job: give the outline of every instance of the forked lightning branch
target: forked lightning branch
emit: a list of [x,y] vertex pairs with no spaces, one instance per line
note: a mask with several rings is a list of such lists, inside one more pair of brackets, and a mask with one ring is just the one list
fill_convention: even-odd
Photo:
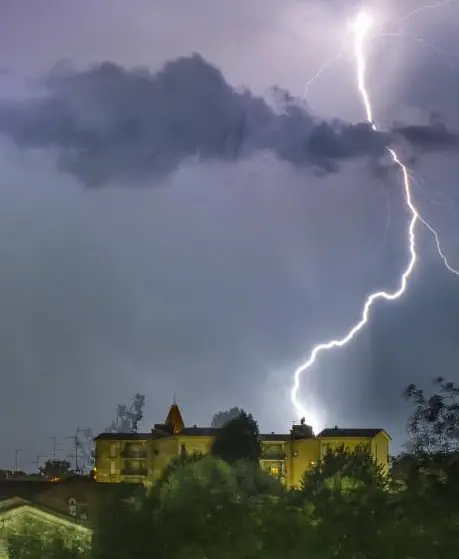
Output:
[[[409,258],[406,266],[400,277],[399,288],[394,291],[377,291],[368,296],[363,306],[361,318],[345,335],[339,338],[320,343],[313,348],[308,359],[295,370],[291,395],[291,401],[298,417],[308,418],[308,412],[300,400],[301,376],[315,364],[320,354],[336,348],[341,348],[352,341],[368,322],[373,305],[379,300],[392,301],[401,297],[407,288],[408,282],[418,260],[416,241],[417,226],[420,224],[427,228],[433,236],[438,253],[449,271],[459,277],[459,272],[449,264],[440,244],[438,233],[422,216],[413,199],[412,188],[410,177],[407,167],[403,164],[396,151],[392,148],[386,148],[387,152],[394,164],[399,170],[403,182],[404,198],[410,217],[407,231],[406,240],[409,251]],[[353,54],[356,71],[356,86],[361,98],[367,121],[374,131],[378,131],[374,119],[370,93],[366,85],[367,60],[366,51],[369,33],[374,25],[371,16],[363,10],[357,14],[351,26]],[[451,2],[444,2],[436,5],[427,6],[409,14],[404,19],[408,18],[423,9],[432,9],[445,5]]]

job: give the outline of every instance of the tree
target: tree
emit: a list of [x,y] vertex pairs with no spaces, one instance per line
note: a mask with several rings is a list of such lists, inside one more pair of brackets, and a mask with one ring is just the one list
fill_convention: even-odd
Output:
[[117,414],[116,418],[106,430],[107,432],[130,433],[137,433],[140,422],[143,418],[143,412],[146,400],[145,395],[137,393],[134,397],[133,401],[130,407],[121,403],[117,407]]
[[190,462],[182,467],[175,469],[157,494],[154,507],[147,516],[156,523],[155,532],[159,531],[164,539],[158,557],[196,559],[206,557],[217,559],[245,559],[262,557],[266,559],[291,559],[305,556],[311,535],[309,510],[305,507],[296,506],[292,501],[291,494],[280,482],[252,463],[241,461],[231,465],[213,456],[207,456],[198,461]]
[[363,446],[352,451],[342,446],[334,450],[329,450],[314,467],[305,472],[298,498],[313,508],[312,514],[315,531],[314,550],[318,557],[384,557],[383,553],[378,554],[382,548],[381,535],[387,522],[387,511],[389,494],[386,490],[387,480],[382,470],[377,464],[367,448]]
[[407,445],[408,449],[417,454],[426,454],[450,452],[459,450],[459,386],[451,382],[446,381],[440,376],[433,381],[439,390],[430,396],[426,397],[425,392],[414,384],[409,384],[404,393],[405,400],[414,404],[414,410],[409,419],[408,426],[409,441]]
[[[92,550],[94,559],[129,559],[134,556],[138,559],[144,557],[139,550],[145,545],[145,540],[148,540],[148,534],[144,532],[141,516],[141,509],[145,500],[145,490],[142,485],[132,484],[115,484],[107,486],[101,494],[97,507],[95,524],[92,541]],[[153,526],[149,526],[151,532]],[[155,538],[152,532],[151,537]]]
[[[218,550],[224,548],[235,551],[236,537],[242,534],[244,528],[241,524],[241,518],[248,511],[240,497],[234,473],[228,464],[208,456],[204,459],[175,470],[170,477],[168,483],[162,486],[160,498],[161,523],[167,538],[167,547],[171,557],[188,557],[192,558],[221,556]],[[248,531],[245,535],[250,538]],[[170,525],[172,532],[168,529]]]
[[39,473],[49,479],[55,479],[57,478],[62,479],[68,477],[73,474],[70,462],[66,460],[48,459],[43,466],[39,467]]
[[[459,512],[457,505],[459,497],[459,387],[439,377],[434,380],[435,392],[429,396],[415,384],[409,384],[404,393],[405,400],[414,406],[408,422],[408,432],[409,438],[404,452],[392,460],[391,469],[391,479],[392,489],[391,504],[393,523],[399,533],[397,553],[413,557],[447,557],[453,554],[459,543],[457,528],[459,524]],[[403,546],[402,540],[411,542],[409,548]],[[388,551],[388,556],[394,556],[393,551]]]
[[215,413],[212,419],[211,424],[211,428],[220,428],[233,419],[237,418],[244,411],[237,407],[233,407],[233,408]]
[[262,531],[260,510],[261,504],[239,482],[245,476],[236,474],[238,465],[234,467],[219,459],[211,456],[207,456],[198,461],[191,462],[173,471],[166,483],[162,485],[158,494],[156,513],[150,514],[159,525],[163,540],[161,557],[172,559],[180,558],[199,559],[206,557],[221,559],[257,557],[261,549],[260,535]]
[[156,483],[156,485],[160,486],[164,483],[168,482],[171,475],[177,470],[185,467],[189,464],[197,462],[203,459],[204,455],[201,453],[195,452],[191,454],[185,453],[171,460],[161,474],[159,478]]
[[366,446],[361,446],[351,450],[342,445],[334,450],[329,449],[314,467],[305,471],[302,481],[302,490],[308,499],[320,505],[323,495],[329,493],[349,493],[364,488],[386,489],[388,485],[388,481],[382,467],[378,465]]
[[238,416],[225,424],[220,430],[215,437],[211,452],[214,456],[218,457],[230,464],[234,464],[237,460],[245,460],[258,463],[260,457],[261,451],[258,426],[252,415],[242,411]]
[[136,507],[130,505],[120,492],[123,488],[119,487],[117,494],[111,492],[103,507],[94,532],[93,549],[95,559],[152,559],[188,559],[244,557],[243,553],[251,537],[247,503],[239,491],[232,467],[220,460],[208,456],[193,460],[185,456],[154,486],[147,497],[139,500]]

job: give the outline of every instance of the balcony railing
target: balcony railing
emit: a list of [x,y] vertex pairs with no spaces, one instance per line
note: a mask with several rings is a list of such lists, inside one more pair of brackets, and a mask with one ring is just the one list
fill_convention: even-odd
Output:
[[121,475],[128,476],[147,476],[148,472],[146,468],[125,468],[121,470]]
[[261,453],[261,460],[267,460],[280,461],[285,460],[286,456],[285,452],[279,451],[266,451]]
[[129,449],[129,448],[121,451],[121,457],[125,459],[146,459],[147,457],[147,451],[142,449]]

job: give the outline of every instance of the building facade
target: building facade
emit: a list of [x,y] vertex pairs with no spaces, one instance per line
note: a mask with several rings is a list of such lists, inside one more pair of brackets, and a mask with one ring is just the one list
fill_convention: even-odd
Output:
[[[96,452],[95,475],[96,481],[104,483],[136,482],[151,485],[157,480],[171,460],[185,454],[201,453],[206,454],[210,452],[213,441],[219,429],[203,427],[186,427],[179,407],[173,403],[164,423],[155,425],[151,431],[146,433],[103,433],[95,438]],[[260,435],[262,448],[261,467],[278,477],[289,487],[299,487],[304,472],[316,464],[326,452],[343,446],[350,450],[365,446],[379,465],[388,471],[390,436],[382,429],[344,429],[337,427],[326,429],[315,436],[311,427],[303,423],[292,427],[290,433],[282,434],[273,433]]]

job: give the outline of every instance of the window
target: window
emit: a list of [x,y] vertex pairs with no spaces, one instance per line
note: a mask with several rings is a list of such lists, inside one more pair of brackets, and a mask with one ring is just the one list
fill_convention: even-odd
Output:
[[110,473],[111,475],[115,475],[117,472],[117,465],[115,460],[113,458],[110,463]]
[[277,477],[284,475],[284,464],[281,462],[272,462],[267,465],[267,469],[270,474]]

